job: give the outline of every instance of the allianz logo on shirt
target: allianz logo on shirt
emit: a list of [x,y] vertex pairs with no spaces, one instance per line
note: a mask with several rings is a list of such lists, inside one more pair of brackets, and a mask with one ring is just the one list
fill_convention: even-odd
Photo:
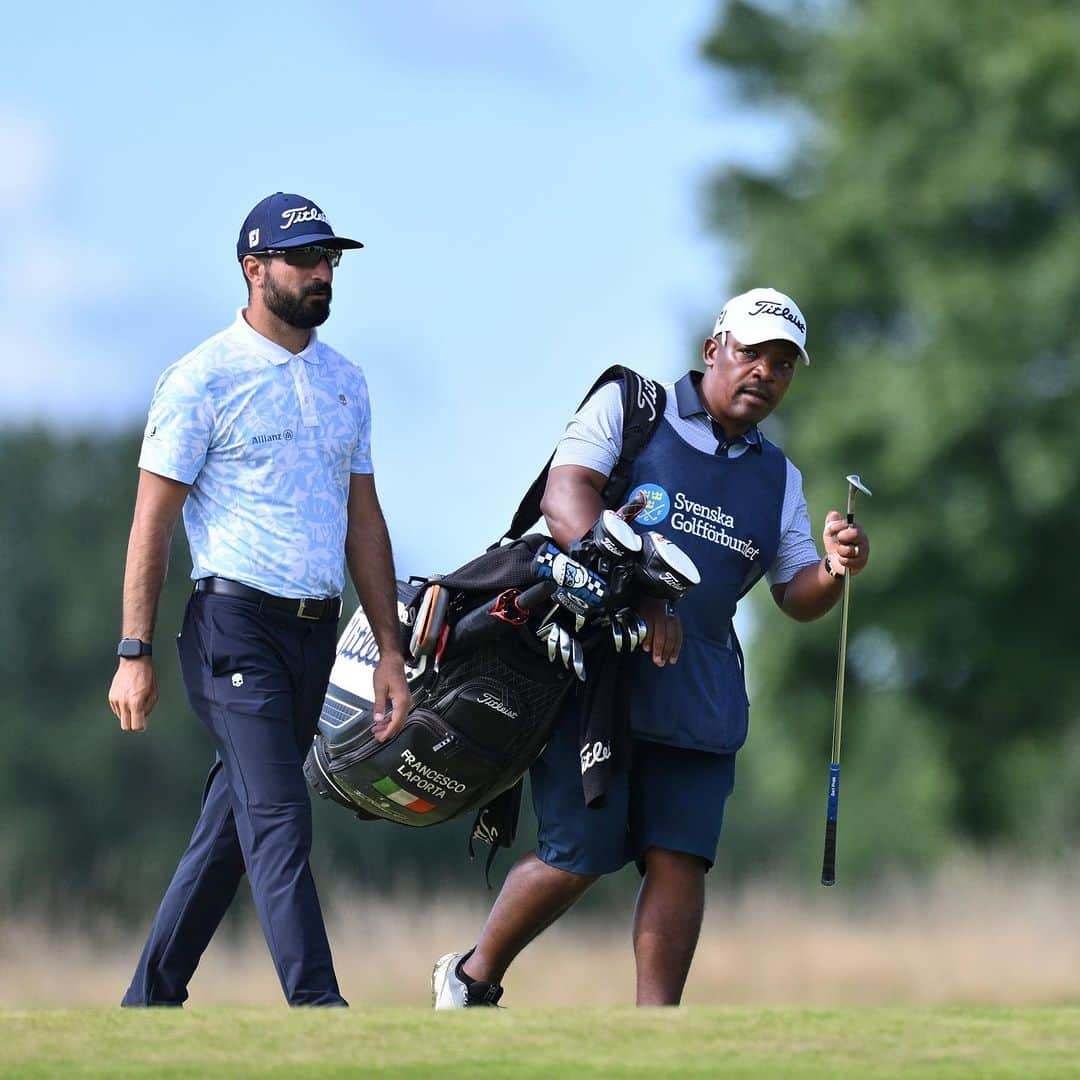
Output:
[[319,221],[329,224],[325,214],[316,207],[303,206],[284,210],[281,215],[283,220],[281,227],[282,231],[289,229],[295,224],[311,221]]
[[287,442],[293,440],[294,432],[290,429],[285,429],[281,432],[255,435],[250,439],[251,445],[261,445],[276,442]]

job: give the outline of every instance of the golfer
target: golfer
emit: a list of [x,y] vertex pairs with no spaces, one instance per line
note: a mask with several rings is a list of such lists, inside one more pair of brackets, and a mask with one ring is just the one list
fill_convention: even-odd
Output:
[[363,245],[335,234],[321,209],[308,198],[279,192],[258,202],[243,224],[236,249],[249,295],[236,321],[163,372],[155,390],[139,461],[140,474],[123,589],[123,638],[108,700],[124,731],[142,731],[158,697],[151,643],[174,525],[182,511],[192,559],[194,586],[179,639],[180,664],[189,699],[217,748],[194,833],[161,903],[123,1004],[127,1006],[180,1006],[200,958],[246,874],[281,986],[289,1004],[343,1006],[311,870],[311,811],[302,764],[313,737],[333,662],[346,562],[377,639],[381,658],[374,674],[376,738],[388,739],[402,726],[410,703],[399,640],[395,577],[388,534],[376,493],[370,451],[370,411],[362,370],[319,340],[314,329],[329,318],[333,273],[345,250]]
[[[435,1008],[496,1004],[506,970],[525,946],[573,905],[596,880],[634,860],[643,876],[633,923],[638,1005],[679,1004],[704,916],[704,876],[713,864],[727,796],[733,791],[736,753],[747,737],[748,709],[741,655],[732,622],[738,600],[766,573],[776,604],[799,622],[819,618],[841,598],[842,575],[864,569],[870,548],[864,529],[831,510],[823,523],[824,560],[813,542],[799,471],[757,427],[782,401],[801,361],[808,365],[805,319],[793,300],[773,289],[755,289],[729,300],[703,347],[704,374],[692,371],[667,388],[664,420],[632,466],[628,499],[641,492],[648,504],[635,523],[666,536],[692,557],[702,578],[673,614],[661,601],[642,600],[639,611],[649,627],[641,652],[634,654],[622,704],[631,740],[629,769],[615,776],[602,809],[585,807],[581,775],[594,763],[579,757],[577,707],[573,700],[530,776],[538,824],[537,848],[512,867],[474,949],[440,958],[432,975]],[[584,535],[605,507],[600,494],[620,455],[622,424],[621,387],[610,383],[595,394],[571,421],[556,451],[542,504],[549,532],[562,548]]]

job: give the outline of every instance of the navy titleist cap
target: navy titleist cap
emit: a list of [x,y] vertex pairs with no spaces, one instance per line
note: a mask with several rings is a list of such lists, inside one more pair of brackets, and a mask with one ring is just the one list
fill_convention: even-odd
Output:
[[237,244],[237,256],[239,261],[246,255],[273,249],[319,245],[331,248],[344,249],[363,248],[363,243],[336,235],[322,210],[311,200],[299,195],[278,192],[263,199],[250,211],[241,228]]

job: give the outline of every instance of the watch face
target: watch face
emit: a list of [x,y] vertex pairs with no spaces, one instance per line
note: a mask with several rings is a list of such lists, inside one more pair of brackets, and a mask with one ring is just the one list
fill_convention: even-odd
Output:
[[136,658],[150,654],[150,647],[138,639],[124,639],[119,644],[117,651],[118,656],[122,658]]

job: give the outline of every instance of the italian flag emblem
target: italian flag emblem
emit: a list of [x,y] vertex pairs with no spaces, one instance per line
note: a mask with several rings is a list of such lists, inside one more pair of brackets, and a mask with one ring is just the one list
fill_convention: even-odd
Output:
[[425,813],[435,808],[435,804],[428,802],[405,791],[396,784],[388,775],[373,785],[376,791],[411,811],[418,813]]

